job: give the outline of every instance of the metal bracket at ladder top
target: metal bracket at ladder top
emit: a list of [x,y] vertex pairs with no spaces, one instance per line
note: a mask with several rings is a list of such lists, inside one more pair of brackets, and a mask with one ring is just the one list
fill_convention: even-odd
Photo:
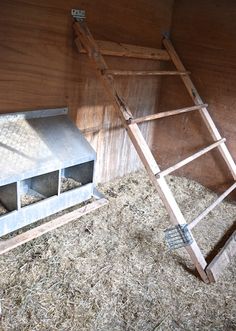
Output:
[[85,10],[72,9],[71,12],[72,17],[77,21],[79,22],[83,22],[86,18]]

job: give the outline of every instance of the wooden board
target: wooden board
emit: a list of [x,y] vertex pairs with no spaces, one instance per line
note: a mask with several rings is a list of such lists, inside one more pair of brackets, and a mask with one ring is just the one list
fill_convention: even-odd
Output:
[[77,220],[81,217],[99,208],[108,204],[108,200],[103,198],[86,205],[71,212],[67,213],[52,220],[27,231],[15,236],[15,237],[5,240],[0,241],[0,254],[3,254],[13,249],[42,235],[56,229],[69,223],[70,222]]
[[219,278],[224,269],[233,261],[233,257],[235,256],[236,252],[236,231],[234,231],[234,232],[227,241],[222,249],[215,257],[206,269],[207,274],[211,282],[216,282]]

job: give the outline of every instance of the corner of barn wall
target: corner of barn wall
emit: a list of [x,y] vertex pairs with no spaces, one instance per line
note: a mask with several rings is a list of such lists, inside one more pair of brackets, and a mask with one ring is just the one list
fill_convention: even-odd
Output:
[[[182,0],[174,2],[171,29],[171,39],[175,48],[187,70],[191,71],[191,77],[201,97],[209,106],[209,111],[222,136],[227,138],[227,145],[236,161],[235,128],[236,114],[234,110],[236,105],[236,71],[234,66],[236,55],[236,45],[231,41],[236,39],[236,20],[231,19],[236,11],[236,2],[232,0],[225,2],[212,0],[208,1],[201,0],[197,1]],[[188,113],[156,121],[155,128],[153,151],[156,158],[162,169],[174,164],[213,142],[198,112],[195,113]],[[219,152],[214,150],[179,170],[173,174],[189,177],[217,192],[222,192],[231,184],[233,179],[226,166]],[[183,84],[178,77],[167,77],[162,79],[159,109],[163,111],[185,107],[193,104],[187,93]]]

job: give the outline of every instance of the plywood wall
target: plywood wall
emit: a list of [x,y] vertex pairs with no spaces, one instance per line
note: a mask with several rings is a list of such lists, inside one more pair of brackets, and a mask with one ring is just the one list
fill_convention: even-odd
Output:
[[[222,135],[227,138],[227,144],[236,160],[236,74],[236,2],[232,0],[223,1],[219,0],[200,0],[196,1],[178,0],[174,5],[171,35],[175,47],[187,68],[191,71],[191,76],[204,101],[209,104],[209,110]],[[160,120],[156,125],[154,147],[156,156],[163,168],[172,164],[208,144],[212,141],[205,129],[204,124],[198,115],[187,114],[169,119]],[[232,180],[218,152],[212,152],[180,170],[178,174],[193,178],[212,189],[222,191]],[[184,90],[183,85],[178,78],[164,78],[161,93],[161,105],[160,110],[174,109],[180,107],[193,104]]]
[[[68,106],[70,110],[70,115],[92,144],[98,154],[97,173],[97,181],[106,181],[112,178],[123,175],[140,167],[139,160],[124,131],[120,126],[120,122],[101,86],[84,55],[79,56],[73,43],[72,20],[70,13],[71,8],[80,8],[86,10],[88,24],[96,38],[153,47],[161,47],[161,33],[169,30],[170,26],[173,0],[109,0],[12,0],[0,0],[0,113],[47,108]],[[128,101],[136,116],[156,112],[159,101],[159,90],[160,86],[158,78],[119,78],[117,83],[123,97]],[[109,58],[108,62],[111,68],[150,69],[159,67],[158,62]],[[142,129],[147,139],[151,144],[152,138],[152,125],[144,125]]]

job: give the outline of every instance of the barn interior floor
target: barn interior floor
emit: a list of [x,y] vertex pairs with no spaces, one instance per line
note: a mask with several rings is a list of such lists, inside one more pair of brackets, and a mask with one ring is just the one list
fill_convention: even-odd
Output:
[[[163,230],[169,226],[168,215],[144,172],[138,172],[99,187],[110,200],[109,205],[66,226],[22,246],[0,257],[0,280],[1,330],[19,330],[108,331],[135,330],[139,331],[174,330],[236,330],[236,287],[234,275],[236,263],[231,264],[216,284],[206,285],[185,268],[192,266],[184,249],[173,252],[169,252],[164,240]],[[224,202],[202,222],[193,232],[205,254],[209,253],[229,226],[235,224],[236,212],[236,204]],[[197,183],[184,178],[170,176],[168,180],[182,210],[189,220],[197,216],[217,196]]]

